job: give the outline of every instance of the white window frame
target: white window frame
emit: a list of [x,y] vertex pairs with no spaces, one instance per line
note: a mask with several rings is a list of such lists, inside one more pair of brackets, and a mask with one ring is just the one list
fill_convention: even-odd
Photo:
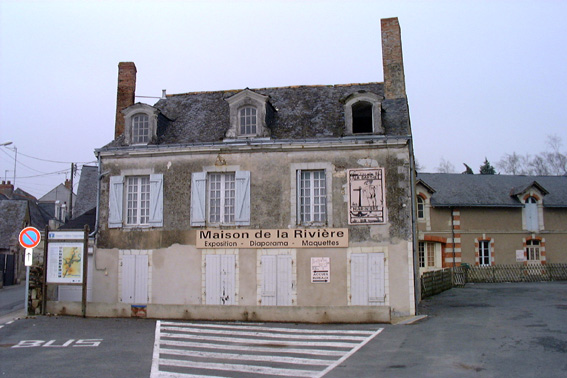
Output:
[[[292,163],[290,168],[291,190],[290,200],[291,208],[291,214],[290,218],[292,228],[298,225],[305,226],[319,226],[332,225],[333,221],[332,214],[333,214],[332,199],[332,177],[334,170],[332,163]],[[326,199],[325,206],[326,212],[324,220],[315,222],[301,222],[300,210],[301,204],[301,189],[300,180],[302,171],[319,171],[324,170],[325,176]]]
[[146,144],[150,141],[150,137],[149,116],[144,113],[138,113],[132,116],[132,144]]
[[526,257],[526,261],[541,261],[542,259],[541,252],[542,250],[541,241],[537,239],[528,239],[530,240],[526,240],[526,245],[525,249]]
[[492,259],[491,255],[492,253],[491,240],[479,240],[478,242],[478,246],[479,266],[491,266],[492,264]]
[[324,169],[316,170],[297,170],[298,192],[298,218],[301,225],[325,224],[327,217],[326,200],[328,189],[326,186],[326,173]]
[[416,199],[417,207],[417,216],[418,220],[425,220],[425,198],[424,200],[421,196],[417,196],[417,201]]
[[148,174],[143,176],[129,176],[125,177],[126,182],[125,185],[125,224],[128,226],[141,226],[149,224],[150,192],[150,178]]
[[[234,224],[236,183],[235,172],[209,172],[207,175],[207,218],[209,223],[215,225]],[[214,205],[214,201],[218,201],[218,205]],[[218,188],[212,186],[218,184]]]
[[239,135],[244,136],[257,136],[257,116],[258,112],[256,108],[251,106],[245,106],[239,110]]
[[442,252],[441,243],[428,241],[418,241],[418,259],[420,271],[426,271],[437,270],[442,268]]

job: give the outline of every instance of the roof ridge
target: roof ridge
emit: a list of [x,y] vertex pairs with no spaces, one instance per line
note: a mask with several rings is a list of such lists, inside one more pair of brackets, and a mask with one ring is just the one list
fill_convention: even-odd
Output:
[[287,89],[310,88],[340,87],[358,86],[365,85],[372,85],[383,84],[383,82],[368,82],[366,83],[358,83],[336,84],[324,84],[302,85],[276,86],[278,87],[247,88],[239,89],[222,90],[208,91],[194,91],[182,93],[174,94],[166,94],[166,98],[178,96],[201,94],[221,93],[233,92],[237,93],[248,89],[252,91],[258,91],[272,89]]

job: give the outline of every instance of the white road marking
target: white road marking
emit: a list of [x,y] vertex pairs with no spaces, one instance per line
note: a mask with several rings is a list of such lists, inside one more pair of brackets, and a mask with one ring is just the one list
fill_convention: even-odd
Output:
[[[331,330],[267,327],[260,324],[250,324],[188,323],[165,321],[157,321],[151,372],[151,378],[222,378],[222,372],[236,372],[259,375],[320,378],[339,365],[378,335],[384,329],[372,330]],[[209,375],[203,371],[209,371],[217,375]],[[296,365],[305,366],[298,369]]]

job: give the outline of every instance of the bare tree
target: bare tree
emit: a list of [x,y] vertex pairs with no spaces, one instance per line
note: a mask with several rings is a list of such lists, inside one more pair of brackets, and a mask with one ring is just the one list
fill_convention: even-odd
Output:
[[437,172],[440,173],[455,173],[455,166],[450,162],[446,160],[442,157],[439,165],[437,168]]
[[522,156],[514,152],[511,154],[505,154],[503,158],[495,164],[501,173],[515,175],[524,175],[528,174],[529,170],[527,166],[527,162],[529,161],[529,155]]

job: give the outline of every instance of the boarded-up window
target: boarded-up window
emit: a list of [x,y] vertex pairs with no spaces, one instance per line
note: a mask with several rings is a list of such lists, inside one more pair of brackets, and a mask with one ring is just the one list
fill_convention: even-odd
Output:
[[292,257],[289,255],[265,255],[261,257],[262,273],[262,291],[261,293],[262,305],[274,305],[283,306],[292,305],[292,301],[291,297],[292,291]]
[[238,304],[235,300],[235,255],[206,255],[206,267],[205,271],[206,277],[205,287],[206,295],[206,304],[225,305]]
[[141,304],[147,304],[148,300],[148,255],[122,255],[122,303]]
[[385,298],[384,283],[384,253],[362,253],[360,254],[351,254],[351,305],[378,305],[383,303]]

